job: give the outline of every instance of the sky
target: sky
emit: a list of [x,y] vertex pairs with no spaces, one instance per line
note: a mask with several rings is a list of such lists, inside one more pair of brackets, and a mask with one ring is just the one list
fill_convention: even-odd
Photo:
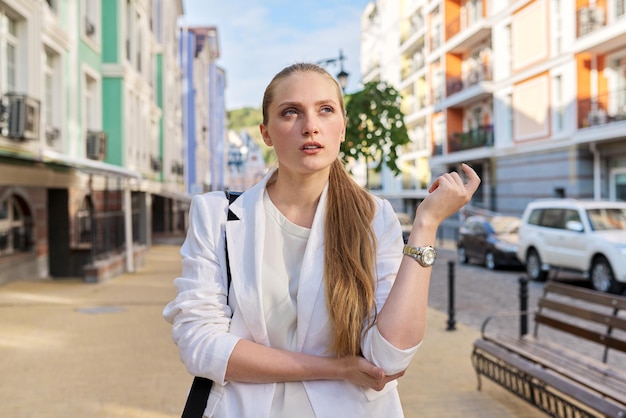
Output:
[[[360,68],[360,18],[369,0],[195,0],[183,0],[184,14],[179,23],[190,26],[216,26],[220,53],[217,64],[226,71],[226,109],[230,110],[248,106],[259,108],[265,88],[273,76],[285,66],[301,61],[316,62],[339,58],[340,49],[344,54],[343,69],[350,74],[345,92],[350,93],[361,89]],[[341,69],[338,63],[323,65],[331,74],[336,75]]]

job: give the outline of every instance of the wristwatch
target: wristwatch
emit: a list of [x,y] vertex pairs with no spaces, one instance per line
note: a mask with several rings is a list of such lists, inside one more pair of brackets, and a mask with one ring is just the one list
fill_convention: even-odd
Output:
[[414,247],[408,245],[404,245],[403,254],[411,257],[415,259],[418,263],[424,267],[430,267],[434,264],[436,257],[436,253],[435,249],[431,246]]

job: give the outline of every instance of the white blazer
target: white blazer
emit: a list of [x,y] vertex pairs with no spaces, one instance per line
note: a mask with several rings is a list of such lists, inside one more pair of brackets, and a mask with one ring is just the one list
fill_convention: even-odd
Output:
[[[269,346],[260,290],[263,251],[280,251],[276,248],[263,248],[265,229],[265,215],[263,195],[270,172],[263,180],[240,196],[229,208],[239,219],[226,222],[228,202],[222,191],[193,196],[190,212],[190,226],[181,251],[182,258],[182,275],[174,280],[178,295],[163,311],[164,318],[173,325],[172,336],[185,366],[192,375],[205,377],[215,381],[204,413],[208,417],[268,417],[276,384],[252,384],[224,381],[228,359],[237,341],[242,338]],[[303,259],[297,301],[297,351],[326,357],[332,338],[323,282],[324,234],[326,195],[325,189],[320,199]],[[316,417],[403,417],[396,381],[391,382],[380,392],[362,388],[345,381],[304,381],[303,383]],[[402,237],[400,224],[389,202],[375,197],[377,210],[372,224],[377,238],[377,263],[376,304],[379,312],[390,291],[402,257]],[[398,350],[383,339],[374,327],[367,332],[362,343],[363,356],[390,374],[406,369],[417,349]],[[232,283],[227,291],[225,235],[228,246]]]

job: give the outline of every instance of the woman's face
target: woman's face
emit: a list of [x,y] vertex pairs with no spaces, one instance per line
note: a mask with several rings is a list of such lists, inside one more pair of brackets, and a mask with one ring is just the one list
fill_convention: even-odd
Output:
[[334,81],[321,74],[314,72],[297,72],[278,81],[274,87],[273,100],[267,110],[267,124],[261,124],[261,132],[266,145],[274,147],[281,170],[286,170],[293,175],[299,174],[303,175],[316,173],[328,169],[338,156],[340,144],[344,139],[346,121],[340,100],[340,93]]

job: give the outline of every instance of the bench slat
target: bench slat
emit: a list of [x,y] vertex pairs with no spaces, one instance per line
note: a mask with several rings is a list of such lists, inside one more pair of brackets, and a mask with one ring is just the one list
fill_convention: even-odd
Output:
[[605,326],[626,331],[626,318],[621,318],[611,315],[585,309],[579,306],[576,306],[551,299],[547,299],[543,298],[538,302],[538,306],[543,309],[549,309],[555,311],[561,312],[568,315],[593,322]]
[[626,310],[626,298],[622,296],[605,293],[570,285],[563,284],[550,281],[545,283],[544,288],[544,295],[550,293],[558,294],[593,303],[621,310]]
[[604,393],[617,401],[623,402],[626,398],[626,375],[601,362],[588,359],[570,350],[564,349],[556,345],[550,345],[531,338],[516,339],[509,337],[502,337],[493,342],[529,360],[548,368],[553,369],[574,381]]
[[542,367],[536,363],[518,355],[500,346],[496,343],[483,339],[478,339],[474,344],[475,356],[482,352],[502,361],[507,364],[524,373],[535,378],[569,397],[571,397],[601,413],[611,417],[624,416],[626,413],[626,407],[606,398],[593,390],[564,379],[563,377]]
[[546,325],[551,327],[594,342],[599,344],[622,352],[626,352],[626,342],[616,337],[599,332],[590,330],[577,325],[547,316],[543,312],[538,312],[535,316],[535,323]]

